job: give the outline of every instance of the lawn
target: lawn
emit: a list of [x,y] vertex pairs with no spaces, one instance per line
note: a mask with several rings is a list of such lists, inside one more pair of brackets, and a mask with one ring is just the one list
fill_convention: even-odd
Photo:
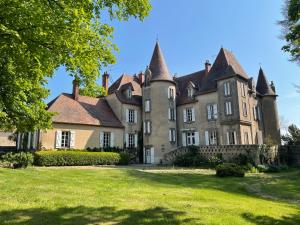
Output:
[[60,225],[113,224],[140,225],[215,224],[266,224],[271,225],[282,224],[286,225],[295,224],[300,224],[300,170],[295,170],[283,173],[273,174],[260,174],[248,175],[244,178],[218,178],[213,175],[213,171],[203,170],[160,169],[112,168],[32,168],[16,170],[6,169],[0,169],[0,224],[35,225]]

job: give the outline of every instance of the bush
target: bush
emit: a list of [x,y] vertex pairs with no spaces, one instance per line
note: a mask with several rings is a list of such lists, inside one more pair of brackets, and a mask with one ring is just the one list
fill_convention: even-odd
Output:
[[35,153],[35,159],[34,164],[40,166],[75,166],[98,165],[111,165],[118,164],[121,158],[120,155],[121,154],[109,152],[94,152],[74,151],[40,151]]
[[236,164],[232,163],[223,163],[225,164],[221,164],[216,167],[216,176],[223,177],[231,176],[238,177],[244,177],[245,174],[245,170],[240,166]]
[[121,165],[128,165],[130,163],[131,159],[130,154],[125,152],[121,152],[123,153],[120,153],[120,160],[118,164]]
[[18,152],[12,153],[14,152],[10,152],[5,154],[1,157],[1,164],[3,167],[14,168],[25,168],[33,164],[34,159],[33,154],[32,154],[28,152]]

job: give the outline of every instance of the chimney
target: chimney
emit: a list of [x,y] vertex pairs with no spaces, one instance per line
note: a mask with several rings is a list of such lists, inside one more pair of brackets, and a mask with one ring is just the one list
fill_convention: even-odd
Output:
[[79,92],[79,81],[75,79],[73,81],[73,92],[72,92],[74,100],[78,101],[76,100],[78,100]]
[[209,60],[206,60],[205,65],[205,76],[207,76],[211,68],[211,64],[210,64]]
[[107,95],[108,89],[108,83],[109,75],[107,71],[105,72],[104,73],[102,77],[102,86],[105,90]]
[[144,81],[144,73],[142,71],[138,74],[138,78],[140,82],[141,85]]

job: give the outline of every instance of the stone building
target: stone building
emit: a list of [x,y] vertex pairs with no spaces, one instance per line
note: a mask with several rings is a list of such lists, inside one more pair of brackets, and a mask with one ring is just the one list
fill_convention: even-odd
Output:
[[30,137],[35,137],[35,142],[39,142],[40,148],[85,148],[102,147],[139,148],[143,149],[143,163],[162,163],[165,154],[176,149],[181,146],[196,145],[247,145],[267,143],[280,144],[280,135],[275,88],[273,83],[269,84],[261,67],[259,70],[257,83],[247,75],[231,51],[221,48],[213,64],[206,61],[203,70],[182,76],[172,76],[169,71],[159,44],[157,42],[149,65],[144,72],[132,76],[124,74],[119,77],[110,87],[108,86],[109,74],[105,73],[102,78],[107,93],[106,97],[93,98],[79,95],[78,83],[73,82],[73,94],[67,94],[63,93],[48,104],[48,110],[57,113],[53,118],[53,129],[38,132]]

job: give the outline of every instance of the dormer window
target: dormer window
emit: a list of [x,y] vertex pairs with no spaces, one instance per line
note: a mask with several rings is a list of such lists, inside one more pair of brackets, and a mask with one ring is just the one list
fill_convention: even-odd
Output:
[[193,88],[189,87],[187,91],[188,91],[188,96],[189,98],[193,98],[194,94],[194,92]]
[[132,89],[130,87],[127,91],[127,98],[130,99],[132,98]]

